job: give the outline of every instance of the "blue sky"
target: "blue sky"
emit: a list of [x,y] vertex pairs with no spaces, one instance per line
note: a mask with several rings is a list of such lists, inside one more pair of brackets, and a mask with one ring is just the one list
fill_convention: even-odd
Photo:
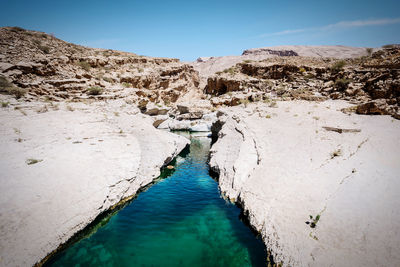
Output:
[[112,1],[72,0],[67,1],[55,0],[32,0],[28,1],[12,0],[0,0],[1,6],[0,26],[15,26],[52,33],[57,37],[67,41],[92,47],[109,48],[133,52],[141,55],[154,56],[175,57],[185,61],[194,60],[200,56],[239,55],[245,49],[258,47],[291,44],[308,45],[343,45],[375,47],[391,43],[400,43],[400,0],[371,1],[367,0],[306,1],[248,0],[212,1],[206,0],[196,1],[116,0]]

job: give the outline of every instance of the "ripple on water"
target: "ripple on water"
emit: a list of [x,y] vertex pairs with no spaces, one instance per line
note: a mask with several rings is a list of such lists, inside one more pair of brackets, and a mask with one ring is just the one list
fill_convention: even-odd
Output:
[[207,160],[210,144],[210,140],[206,138],[192,138],[190,153],[184,158],[177,158],[176,170],[171,176],[158,182],[146,191],[139,194],[136,199],[112,217],[107,224],[88,237],[80,240],[58,254],[44,265],[50,266],[181,266],[265,266],[264,246],[239,219],[240,209],[228,203],[220,197],[217,183],[209,176]]

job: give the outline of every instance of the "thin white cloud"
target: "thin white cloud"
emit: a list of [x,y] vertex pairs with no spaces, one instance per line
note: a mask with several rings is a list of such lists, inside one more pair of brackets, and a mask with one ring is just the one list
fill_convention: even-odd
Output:
[[342,21],[337,23],[328,25],[321,28],[322,29],[341,28],[360,27],[368,26],[387,25],[400,23],[400,18],[394,18],[392,19],[384,19],[366,20],[346,21]]
[[305,32],[312,31],[322,31],[336,29],[340,29],[357,27],[376,26],[388,25],[392,24],[396,24],[400,23],[400,18],[386,18],[382,19],[359,20],[351,21],[341,21],[336,23],[323,26],[319,27],[306,28],[298,29],[291,29],[273,33],[267,33],[258,36],[261,37],[287,35]]

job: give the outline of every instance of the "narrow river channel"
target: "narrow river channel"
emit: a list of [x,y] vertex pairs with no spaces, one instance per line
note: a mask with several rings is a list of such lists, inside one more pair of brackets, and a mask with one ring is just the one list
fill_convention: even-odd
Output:
[[240,212],[239,208],[221,198],[217,182],[209,176],[208,156],[211,140],[207,138],[190,136],[191,140],[190,151],[186,156],[178,156],[173,173],[165,179],[161,179],[145,191],[141,192],[136,199],[117,212],[98,222],[86,236],[75,242],[46,262],[45,266],[208,266],[265,266],[266,255],[263,244],[239,218]]

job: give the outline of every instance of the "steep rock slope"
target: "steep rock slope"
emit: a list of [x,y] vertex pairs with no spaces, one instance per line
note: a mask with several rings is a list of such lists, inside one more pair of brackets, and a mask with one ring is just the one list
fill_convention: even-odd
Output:
[[138,102],[142,99],[153,102],[162,103],[173,103],[192,89],[197,88],[199,82],[198,73],[189,65],[180,63],[178,59],[160,58],[147,57],[125,52],[110,50],[89,48],[69,43],[42,32],[30,31],[14,27],[0,28],[0,75],[4,77],[10,82],[26,91],[29,99],[36,99],[41,96],[57,101],[65,99],[76,100],[88,98],[114,98],[129,97],[134,102]]

